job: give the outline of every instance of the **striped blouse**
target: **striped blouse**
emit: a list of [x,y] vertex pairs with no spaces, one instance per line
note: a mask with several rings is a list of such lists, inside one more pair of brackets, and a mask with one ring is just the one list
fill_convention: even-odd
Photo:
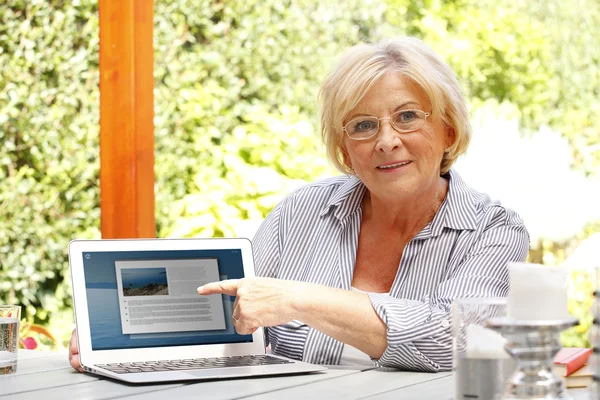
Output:
[[[368,293],[372,306],[387,327],[387,346],[383,355],[375,362],[383,366],[419,371],[439,371],[452,369],[451,302],[457,297],[506,297],[509,289],[508,262],[525,260],[529,249],[529,236],[521,218],[514,212],[467,186],[453,169],[446,176],[449,181],[448,193],[433,220],[405,246],[396,276],[389,294]],[[350,290],[353,276],[362,211],[362,200],[367,188],[356,176],[339,176],[310,184],[292,193],[275,207],[257,231],[253,244],[257,275],[319,284]],[[297,320],[268,329],[266,337],[274,354],[318,364],[338,364],[343,350],[343,343]]]

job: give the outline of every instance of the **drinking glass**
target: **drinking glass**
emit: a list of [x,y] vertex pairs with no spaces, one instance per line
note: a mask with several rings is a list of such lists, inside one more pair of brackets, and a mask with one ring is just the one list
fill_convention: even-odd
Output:
[[19,326],[21,307],[16,305],[0,305],[0,375],[15,373],[17,368],[17,352],[19,344]]
[[488,400],[499,399],[504,391],[504,383],[515,369],[515,362],[504,349],[506,341],[501,335],[485,327],[485,321],[491,318],[505,316],[507,305],[506,298],[463,298],[455,300],[452,307],[453,353],[453,371],[455,383],[455,400],[484,399]]

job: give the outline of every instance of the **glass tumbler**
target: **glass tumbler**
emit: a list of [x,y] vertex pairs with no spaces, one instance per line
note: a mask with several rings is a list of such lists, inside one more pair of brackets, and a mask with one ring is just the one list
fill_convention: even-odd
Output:
[[499,399],[504,391],[504,383],[516,367],[515,362],[504,349],[506,341],[501,335],[494,331],[485,327],[484,322],[490,318],[505,316],[507,307],[506,298],[459,298],[454,301],[452,308],[453,352],[453,372],[455,384],[455,400],[464,400],[481,399],[490,400]]
[[17,368],[17,354],[19,343],[19,327],[21,307],[16,305],[0,305],[0,375],[15,373]]

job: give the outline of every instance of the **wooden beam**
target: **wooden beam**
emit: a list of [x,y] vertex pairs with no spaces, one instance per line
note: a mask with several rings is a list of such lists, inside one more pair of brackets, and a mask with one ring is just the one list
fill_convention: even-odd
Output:
[[156,237],[154,210],[154,182],[153,69],[153,0],[99,0],[100,40],[100,151],[101,229],[103,238],[125,238]]

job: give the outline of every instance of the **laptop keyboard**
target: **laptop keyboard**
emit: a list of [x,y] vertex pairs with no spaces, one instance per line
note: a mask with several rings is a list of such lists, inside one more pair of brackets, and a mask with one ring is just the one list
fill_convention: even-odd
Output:
[[105,369],[118,374],[165,371],[206,369],[240,367],[263,365],[289,364],[293,362],[268,355],[251,355],[249,356],[239,356],[211,358],[154,361],[123,363],[114,363],[95,366]]

